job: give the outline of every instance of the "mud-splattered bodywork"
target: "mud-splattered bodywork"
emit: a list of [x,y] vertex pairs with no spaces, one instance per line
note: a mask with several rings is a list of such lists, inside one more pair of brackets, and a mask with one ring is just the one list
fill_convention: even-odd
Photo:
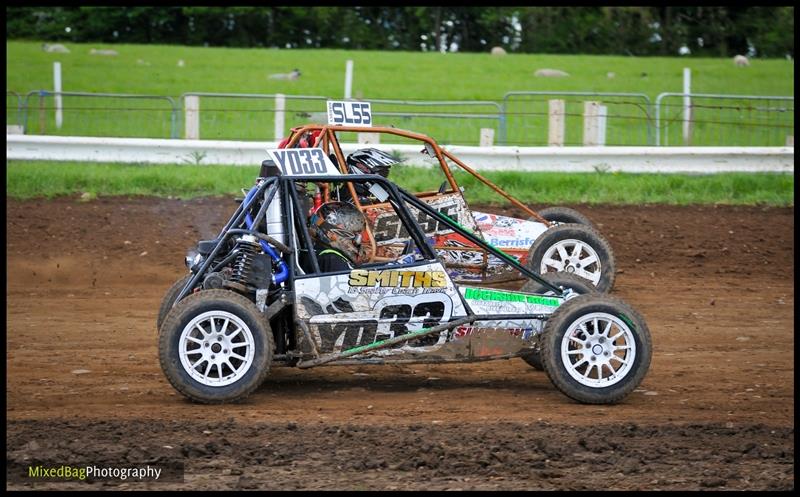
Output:
[[[421,200],[489,243],[510,255],[523,264],[527,262],[529,248],[538,236],[548,228],[543,223],[472,211],[468,207],[461,193],[446,193],[437,195],[419,196]],[[520,277],[510,266],[435,219],[410,206],[412,214],[424,232],[427,239],[444,262],[450,277],[457,282],[472,282],[495,281]],[[395,258],[402,254],[409,236],[394,210],[388,204],[362,205],[377,246],[376,256]]]
[[[550,314],[563,302],[561,298],[454,285],[441,263],[426,264],[394,268],[383,266],[373,269],[354,269],[348,273],[296,279],[295,286],[297,318],[306,324],[318,353],[332,353],[370,344],[448,322],[467,315],[467,305],[476,314],[486,315],[517,314]],[[439,334],[412,340],[392,348],[381,349],[364,354],[360,360],[379,359],[383,362],[400,361],[433,361],[471,360],[515,355],[524,349],[534,347],[544,321],[536,319],[486,320],[444,331]],[[309,348],[303,352],[311,352],[311,344],[304,344]]]

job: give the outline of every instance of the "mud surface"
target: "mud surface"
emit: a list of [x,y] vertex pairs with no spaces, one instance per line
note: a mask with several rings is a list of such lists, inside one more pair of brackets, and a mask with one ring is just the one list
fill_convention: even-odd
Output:
[[[614,246],[618,270],[614,293],[636,307],[649,323],[654,349],[650,371],[638,390],[617,406],[585,406],[560,395],[545,376],[518,359],[469,364],[408,366],[332,366],[308,370],[274,369],[265,384],[242,404],[221,406],[198,406],[183,399],[165,380],[158,365],[154,324],[162,293],[183,274],[183,253],[199,238],[213,238],[237,206],[231,199],[174,200],[143,198],[103,198],[85,203],[67,198],[50,201],[7,201],[7,464],[82,463],[136,466],[180,461],[185,466],[185,482],[7,482],[7,488],[364,489],[794,489],[794,215],[792,208],[732,207],[619,207],[573,206],[589,216]],[[479,206],[481,211],[502,213],[502,208]]]

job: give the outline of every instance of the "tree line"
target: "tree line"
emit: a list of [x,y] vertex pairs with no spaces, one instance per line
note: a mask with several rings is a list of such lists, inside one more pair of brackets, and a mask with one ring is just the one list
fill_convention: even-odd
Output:
[[441,6],[379,7],[275,7],[37,7],[7,7],[7,39],[31,39],[40,41],[166,44],[232,47],[319,48],[378,50],[484,52],[498,45],[511,53],[604,54],[644,56],[690,54],[694,56],[727,57],[742,53],[751,57],[794,57],[794,11],[792,6],[773,6],[523,7],[463,7]]

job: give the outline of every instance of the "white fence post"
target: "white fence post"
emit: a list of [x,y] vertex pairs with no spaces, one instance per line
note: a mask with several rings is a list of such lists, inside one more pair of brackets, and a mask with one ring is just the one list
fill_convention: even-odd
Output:
[[584,104],[584,116],[583,139],[583,146],[596,146],[598,143],[598,125],[599,103],[595,101],[586,101]]
[[275,113],[274,132],[275,140],[278,141],[282,140],[284,136],[285,120],[285,94],[275,94]]
[[565,130],[565,101],[562,99],[554,99],[548,101],[548,113],[549,117],[548,134],[548,146],[564,146]]
[[192,140],[199,140],[199,96],[193,95],[188,95],[184,97],[185,117],[185,138]]
[[353,64],[353,60],[347,60],[346,63],[345,86],[344,91],[344,99],[350,99],[352,94],[352,86]]
[[493,146],[494,135],[495,131],[493,128],[480,128],[480,139],[479,146],[484,147],[489,147]]
[[358,144],[380,144],[380,133],[362,132],[357,133],[357,138]]
[[601,146],[605,146],[606,142],[607,113],[607,107],[603,105],[598,105],[598,118],[597,145]]
[[63,123],[62,104],[62,96],[61,94],[62,88],[61,67],[60,62],[53,62],[54,78],[55,106],[55,123],[57,128],[61,129]]
[[684,145],[689,145],[691,140],[691,122],[692,118],[691,111],[691,99],[689,95],[691,92],[691,72],[690,68],[684,68],[683,73],[683,138]]

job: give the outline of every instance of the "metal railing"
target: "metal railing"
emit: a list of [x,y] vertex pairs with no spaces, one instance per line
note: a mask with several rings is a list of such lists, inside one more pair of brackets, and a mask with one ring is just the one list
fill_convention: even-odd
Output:
[[[381,126],[392,126],[435,137],[436,141],[442,144],[461,145],[472,145],[480,142],[481,129],[492,129],[498,139],[503,121],[502,105],[492,101],[423,101],[376,99],[366,99],[371,103],[374,124]],[[391,135],[380,137],[384,143],[407,143],[403,138]]]
[[[656,145],[663,146],[677,145],[686,146],[712,144],[716,146],[786,146],[788,137],[794,136],[794,96],[764,96],[705,94],[662,93],[657,97],[655,105]],[[684,101],[685,97],[689,99],[688,107]]]
[[597,101],[607,108],[605,144],[611,146],[645,146],[653,144],[655,124],[653,117],[651,100],[646,94],[637,93],[579,92],[531,91],[517,91],[506,93],[503,98],[504,127],[500,134],[500,142],[509,145],[548,146],[549,115],[548,102],[555,99],[564,101],[565,146],[583,146],[584,105],[586,101]]
[[[491,101],[440,101],[364,99],[372,104],[373,124],[398,127],[429,135],[444,145],[475,145],[481,142],[482,129],[494,129],[494,145],[547,146],[552,118],[548,108],[550,100],[562,100],[564,146],[584,145],[585,103],[593,100],[604,107],[602,146],[786,146],[794,141],[794,96],[767,96],[661,93],[653,104],[646,95],[637,93],[521,91],[505,93],[502,103]],[[40,91],[28,92],[24,97],[13,91],[7,91],[7,124],[21,126],[25,134],[160,138],[184,138],[187,133],[187,98],[194,98],[197,139],[272,141],[287,135],[290,128],[304,124],[327,122],[326,96],[188,92],[175,99],[167,96],[106,93]],[[385,143],[405,143],[403,138],[384,135],[379,138]],[[60,96],[60,119],[56,118],[56,96]],[[357,141],[356,136],[343,136],[344,141]]]
[[7,103],[6,108],[7,120],[7,125],[14,125],[21,126],[22,100],[20,95],[12,91],[7,91]]
[[[182,94],[180,100],[187,111],[187,97],[198,97],[198,136],[203,139],[222,139],[255,140],[280,139],[275,134],[276,113],[281,113],[283,122],[281,135],[286,134],[291,127],[312,123],[327,123],[327,110],[326,103],[329,97],[268,94],[244,94],[191,92]],[[398,127],[434,135],[441,143],[470,144],[479,142],[481,128],[499,129],[502,116],[500,104],[489,101],[423,101],[368,99],[372,106],[373,124]],[[385,135],[380,138],[389,143],[404,143],[403,138]],[[351,138],[343,134],[345,140]]]
[[[318,121],[327,122],[326,96],[319,96],[268,94],[245,94],[198,92],[186,92],[179,97],[182,106],[181,119],[185,119],[187,97],[197,97],[199,104],[198,114],[199,138],[204,139],[229,140],[256,140],[260,141],[280,139],[274,136],[276,112],[282,113],[283,125],[281,135],[285,136],[292,127]],[[284,101],[284,108],[278,108],[276,101]],[[186,124],[183,120],[184,130]]]
[[[178,138],[178,127],[179,109],[172,98],[167,96],[106,93],[68,92],[55,92],[41,90],[29,92],[25,97],[21,114],[21,123],[26,134],[74,136],[96,136],[158,138]],[[61,122],[55,117],[59,110],[56,104],[56,95],[61,97]]]

